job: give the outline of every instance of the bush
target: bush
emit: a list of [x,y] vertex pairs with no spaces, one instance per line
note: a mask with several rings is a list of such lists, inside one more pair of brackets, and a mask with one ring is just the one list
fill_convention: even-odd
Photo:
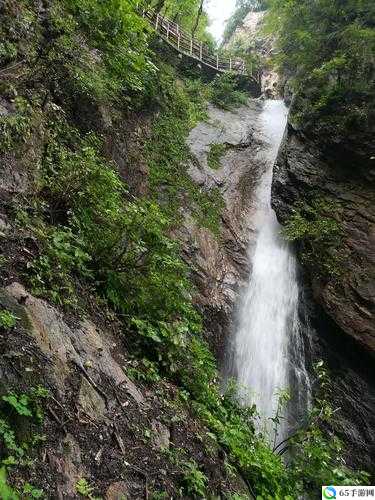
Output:
[[33,110],[27,100],[21,97],[16,97],[13,101],[14,110],[8,114],[0,115],[0,153],[13,149],[14,149],[17,144],[26,142],[30,138],[33,115]]
[[230,73],[225,73],[221,75],[217,75],[210,85],[210,101],[217,106],[226,110],[230,110],[241,105],[245,105],[247,102],[249,97],[246,93],[236,89],[236,76]]
[[207,156],[207,160],[208,166],[212,169],[216,170],[220,168],[221,168],[221,164],[220,160],[227,150],[227,145],[225,144],[212,144],[209,151]]
[[183,463],[184,471],[184,475],[182,483],[184,489],[184,493],[192,498],[206,498],[206,484],[208,480],[206,476],[201,472],[194,461],[188,461]]
[[[56,61],[65,66],[72,80],[80,91],[90,98],[94,97],[99,100],[106,99],[114,99],[120,104],[120,99],[128,103],[136,103],[141,96],[141,101],[148,92],[148,82],[156,70],[150,59],[151,54],[148,49],[147,23],[135,11],[135,3],[121,0],[109,0],[105,2],[98,0],[63,0],[71,15],[67,15],[65,11],[56,6],[53,21],[57,29],[63,32],[57,40],[53,57],[57,57]],[[82,32],[87,39],[82,41]]]
[[334,214],[340,209],[333,202],[319,199],[312,201],[310,205],[298,205],[292,215],[287,221],[283,229],[283,233],[287,240],[292,241],[297,241],[301,247],[301,254],[302,260],[312,268],[319,276],[324,277],[328,274],[332,276],[338,276],[340,272],[340,261],[342,257],[340,253],[342,238],[342,231],[340,225],[334,217]]
[[5,310],[0,310],[0,327],[5,329],[8,330],[12,328],[16,325],[17,318],[16,317],[13,313],[9,311],[4,309]]
[[3,468],[0,468],[0,498],[3,500],[19,500],[19,496],[18,495],[13,488],[10,487],[7,482],[7,476],[5,467],[1,467]]

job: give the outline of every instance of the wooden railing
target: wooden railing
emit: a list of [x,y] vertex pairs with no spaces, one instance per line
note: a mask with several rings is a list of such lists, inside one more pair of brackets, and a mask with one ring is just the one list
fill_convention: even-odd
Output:
[[159,35],[179,52],[220,73],[228,72],[230,71],[242,75],[248,74],[253,80],[259,83],[259,73],[254,71],[252,67],[247,67],[243,59],[236,57],[224,57],[216,53],[212,53],[209,47],[196,39],[186,32],[181,29],[179,25],[154,11],[150,10],[141,10],[142,17],[146,18]]

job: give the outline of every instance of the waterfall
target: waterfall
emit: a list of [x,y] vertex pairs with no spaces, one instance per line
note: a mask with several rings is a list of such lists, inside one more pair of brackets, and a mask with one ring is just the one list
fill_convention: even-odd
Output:
[[278,441],[284,437],[293,417],[297,418],[301,405],[306,405],[306,395],[308,391],[308,379],[305,368],[304,351],[298,314],[299,291],[297,277],[297,263],[292,248],[281,236],[281,228],[271,207],[271,188],[273,167],[286,125],[287,111],[284,102],[269,100],[264,102],[264,106],[259,118],[259,128],[265,144],[257,159],[266,165],[266,170],[259,182],[256,193],[255,231],[256,239],[249,249],[249,259],[251,272],[238,309],[237,327],[232,342],[232,365],[231,370],[237,380],[241,403],[247,405],[256,404],[258,413],[262,418],[261,428],[270,439],[274,439],[273,424],[269,419],[277,412],[279,390],[289,390],[294,398],[289,406],[295,410],[285,410],[288,414],[278,430]]

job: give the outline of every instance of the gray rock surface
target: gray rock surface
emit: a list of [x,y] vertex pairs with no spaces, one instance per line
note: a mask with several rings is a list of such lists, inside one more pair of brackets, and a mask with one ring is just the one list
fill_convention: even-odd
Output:
[[315,298],[339,327],[370,353],[375,354],[375,185],[362,176],[357,159],[353,157],[353,162],[349,172],[339,157],[327,157],[314,142],[308,140],[291,127],[275,167],[273,187],[273,205],[280,220],[285,221],[291,213],[296,202],[300,201],[309,204],[311,199],[323,198],[329,200],[333,200],[337,208],[334,215],[343,232],[341,251],[345,258],[338,278],[327,276],[323,279],[313,276],[312,283]]
[[333,215],[344,233],[339,251],[343,257],[338,276],[318,276],[311,267],[305,268],[305,284],[308,297],[305,304],[312,330],[314,360],[323,359],[330,371],[332,387],[332,406],[338,410],[332,427],[345,443],[347,464],[373,471],[375,460],[375,391],[373,361],[375,353],[375,260],[374,256],[375,242],[375,185],[371,178],[370,158],[371,152],[366,141],[349,143],[350,138],[340,145],[327,145],[327,137],[310,137],[290,124],[274,170],[272,202],[279,219],[283,223],[289,218],[297,202],[309,205],[316,198],[334,201],[335,207]]
[[126,500],[130,498],[129,493],[129,489],[127,485],[124,481],[119,481],[110,485],[106,493],[105,500]]
[[[223,355],[223,347],[231,327],[232,313],[238,298],[238,292],[244,284],[249,272],[247,255],[248,247],[254,233],[252,222],[252,214],[255,207],[254,198],[254,190],[265,165],[257,157],[264,139],[259,132],[257,124],[262,104],[260,100],[251,100],[248,104],[233,111],[226,111],[210,106],[208,119],[198,124],[191,132],[187,141],[193,157],[189,170],[192,179],[204,190],[218,188],[225,204],[221,217],[221,228],[220,235],[215,235],[207,229],[198,227],[189,211],[185,211],[185,223],[176,233],[176,237],[183,243],[183,249],[187,260],[193,270],[198,291],[196,301],[203,310],[208,332],[207,337],[219,357]],[[210,169],[207,159],[211,146],[219,144],[225,145],[226,149],[220,160],[220,169]]]
[[56,487],[56,496],[57,500],[63,500],[69,498],[77,498],[77,494],[75,485],[80,478],[84,476],[84,470],[81,461],[81,451],[79,445],[72,435],[68,434],[65,438],[59,445],[55,453],[50,453],[48,457],[50,464],[56,473],[58,480]]
[[141,393],[126,375],[121,367],[115,360],[111,352],[111,348],[117,345],[105,342],[102,334],[93,323],[85,319],[75,328],[70,328],[60,312],[45,301],[34,297],[26,291],[20,283],[13,283],[6,288],[2,295],[9,305],[22,320],[29,331],[33,336],[41,350],[51,361],[54,379],[56,386],[63,390],[66,379],[70,373],[70,363],[83,367],[94,380],[100,380],[101,373],[114,381],[115,385],[124,387],[138,404],[142,404],[144,399]]
[[90,384],[84,376],[82,376],[80,389],[78,397],[78,404],[85,414],[89,416],[92,420],[96,420],[100,421],[105,419],[106,406],[103,397],[101,397],[94,387]]
[[166,426],[159,421],[155,420],[154,419],[151,425],[152,433],[152,442],[154,447],[161,450],[165,450],[169,448],[170,444],[170,438],[171,436],[170,431],[167,426]]

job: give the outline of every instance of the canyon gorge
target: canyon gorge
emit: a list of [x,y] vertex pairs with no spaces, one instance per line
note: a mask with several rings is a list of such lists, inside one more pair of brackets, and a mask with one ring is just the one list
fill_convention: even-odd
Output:
[[[375,473],[375,377],[373,366],[375,330],[375,199],[373,6],[348,5],[347,10],[336,0],[316,10],[309,1],[238,1],[220,48],[207,32],[208,18],[200,1],[54,0],[6,0],[0,7],[0,233],[0,351],[0,496],[3,500],[101,498],[107,500],[197,498],[235,500],[320,498],[322,484],[370,485]],[[176,50],[168,38],[174,25],[188,32],[208,50],[218,50],[217,67],[206,67],[187,52]],[[243,57],[250,75],[217,71],[220,56]],[[170,23],[164,39],[144,17],[146,9]],[[335,19],[335,33],[323,19]]]

